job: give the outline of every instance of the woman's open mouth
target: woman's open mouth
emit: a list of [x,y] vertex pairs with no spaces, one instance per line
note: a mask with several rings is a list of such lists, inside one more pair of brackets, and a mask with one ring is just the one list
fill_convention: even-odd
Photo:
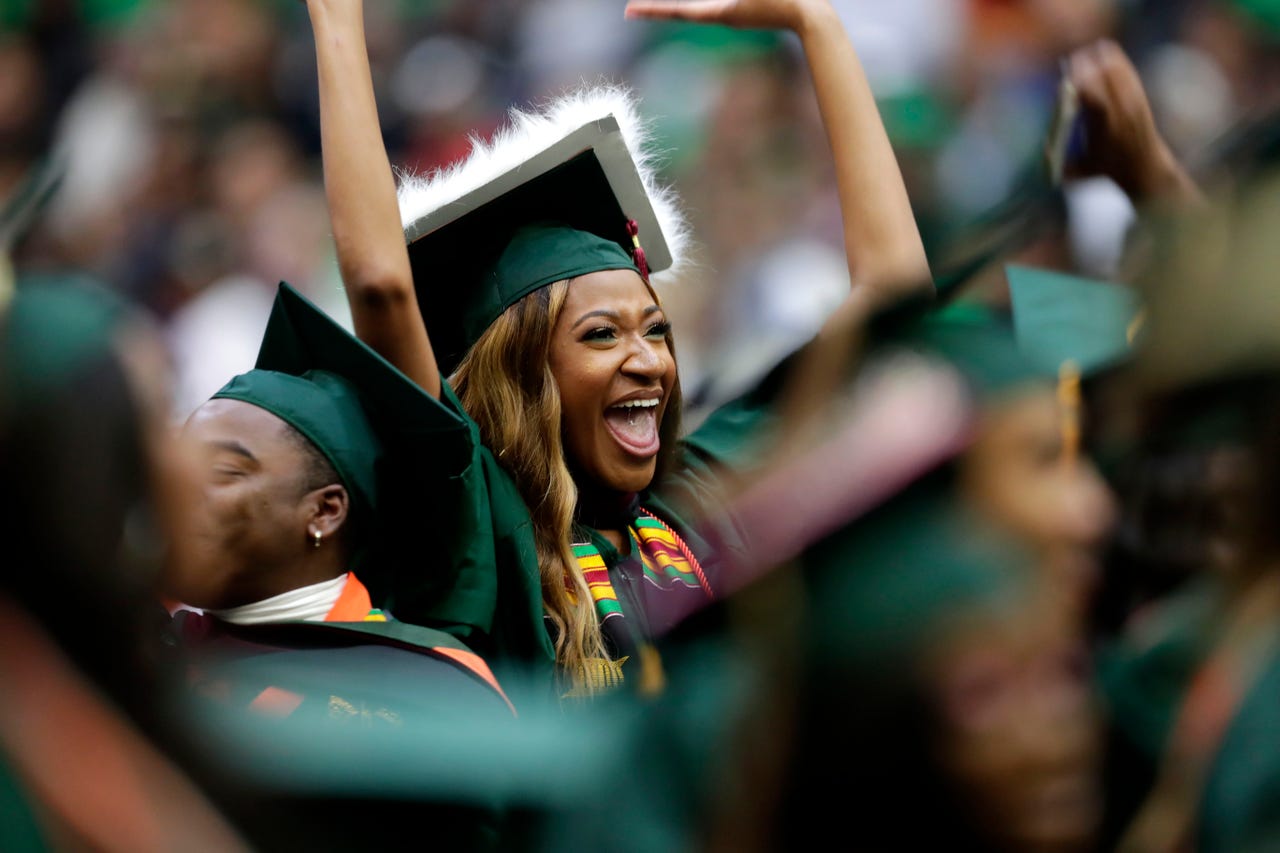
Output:
[[650,457],[656,454],[660,445],[658,422],[659,397],[628,400],[605,409],[604,420],[614,438],[626,452],[639,457]]

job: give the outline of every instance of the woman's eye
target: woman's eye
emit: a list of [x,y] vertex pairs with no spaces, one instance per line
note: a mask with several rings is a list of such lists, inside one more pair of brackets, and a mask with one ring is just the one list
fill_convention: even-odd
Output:
[[651,338],[665,338],[670,331],[671,327],[669,322],[664,320],[654,324],[646,331],[645,336]]
[[583,335],[582,340],[589,342],[606,342],[614,340],[616,336],[614,330],[609,327],[598,327],[588,331]]

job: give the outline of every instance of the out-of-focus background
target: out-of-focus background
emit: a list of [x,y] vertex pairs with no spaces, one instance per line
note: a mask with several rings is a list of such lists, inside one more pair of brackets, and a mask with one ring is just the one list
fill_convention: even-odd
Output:
[[[278,279],[289,280],[346,323],[349,319],[333,256],[320,175],[314,50],[303,4],[289,0],[0,0],[0,198],[8,198],[33,162],[51,150],[65,155],[68,172],[49,212],[12,261],[26,270],[70,265],[96,274],[152,310],[166,325],[179,374],[173,413],[178,420],[253,361]],[[464,156],[468,134],[492,131],[510,105],[526,105],[585,80],[606,79],[634,87],[667,155],[663,175],[681,191],[697,240],[694,265],[664,296],[678,331],[683,379],[692,419],[812,333],[846,287],[832,170],[796,42],[773,34],[622,20],[622,0],[379,0],[366,3],[367,27],[385,138],[397,168],[427,170]],[[931,252],[951,228],[994,207],[1039,160],[1057,89],[1061,56],[1104,35],[1120,40],[1143,75],[1159,124],[1178,155],[1191,163],[1238,120],[1276,100],[1280,4],[1256,0],[834,0],[873,81]],[[1075,183],[1067,193],[1070,257],[1057,261],[1087,275],[1112,276],[1132,208],[1106,179]]]
[[[163,562],[180,563],[193,534],[184,513],[208,497],[156,421],[180,422],[233,375],[252,367],[280,279],[292,283],[349,327],[322,186],[314,44],[299,0],[0,0],[0,306],[10,297],[0,329],[0,478],[10,502],[0,513],[8,570],[0,578],[0,750],[0,851],[11,827],[84,832],[73,849],[179,849],[135,842],[121,828],[226,840],[172,774],[100,758],[150,753],[72,680],[52,680],[80,669],[262,849],[353,846],[330,834],[327,817],[357,839],[440,830],[420,804],[473,805],[511,796],[501,839],[522,849],[785,849],[816,827],[884,849],[1105,850],[1276,850],[1280,764],[1274,715],[1280,688],[1280,446],[1274,172],[1280,96],[1280,0],[832,0],[870,75],[940,288],[967,295],[914,318],[886,312],[861,329],[871,343],[850,384],[809,382],[825,365],[801,355],[803,391],[834,397],[830,436],[786,425],[778,467],[732,494],[727,520],[748,533],[761,572],[663,638],[664,702],[609,706],[584,729],[558,706],[545,733],[533,714],[504,741],[486,722],[345,741],[330,729],[249,727],[239,752],[201,734],[235,735],[232,724],[192,729],[159,698],[170,670],[197,676],[153,587]],[[807,73],[793,36],[623,20],[624,0],[364,0],[383,133],[396,169],[426,171],[456,160],[518,107],[598,79],[634,88],[693,227],[694,256],[663,292],[678,340],[688,426],[809,338],[848,289],[835,182]],[[1163,139],[1205,190],[1228,161],[1258,173],[1216,212],[1183,197],[1185,223],[1163,223],[1161,202],[1093,177],[1050,188],[1043,156],[1066,56],[1105,37],[1118,41],[1138,69]],[[1010,261],[1061,295],[1063,270],[1080,276],[1024,337],[1010,305]],[[99,292],[25,284],[68,269],[100,280],[153,316],[162,338]],[[1137,361],[1080,375],[1073,369],[1090,332],[1116,332]],[[435,558],[429,517],[411,532],[429,572]],[[30,229],[12,203],[48,199]],[[319,675],[320,718],[332,725],[329,682]],[[524,831],[524,818],[547,817],[548,838]],[[1137,284],[1146,302],[1137,316],[1122,287]],[[1123,322],[1099,316],[1103,290]],[[1012,222],[1018,239],[982,241]],[[52,195],[31,180],[60,174]],[[304,763],[273,762],[278,748]]]

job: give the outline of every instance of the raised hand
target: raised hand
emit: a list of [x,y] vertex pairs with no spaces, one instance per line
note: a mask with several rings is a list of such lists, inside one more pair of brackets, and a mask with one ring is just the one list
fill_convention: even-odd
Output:
[[1103,175],[1110,177],[1138,203],[1158,198],[1193,199],[1199,194],[1158,130],[1146,92],[1137,70],[1119,45],[1109,40],[1102,40],[1073,52],[1067,60],[1067,75],[1079,94],[1086,139],[1084,151],[1068,168],[1068,174],[1076,177]]
[[828,0],[630,0],[624,11],[625,17],[674,20],[725,25],[738,28],[800,30],[809,18],[809,13],[829,6]]
[[851,299],[857,294],[870,295],[874,302],[889,302],[918,289],[932,286],[926,257],[902,177],[866,76],[841,20],[829,0],[630,0],[625,10],[625,17],[691,21],[736,27],[786,29],[797,33],[810,72],[834,161],[851,283]]
[[365,43],[363,4],[358,0],[308,0],[307,6],[315,40],[318,73],[324,182],[338,261],[357,335],[434,397],[441,393],[441,381],[435,357],[417,303],[412,272],[400,221],[395,182],[380,129],[370,66]]

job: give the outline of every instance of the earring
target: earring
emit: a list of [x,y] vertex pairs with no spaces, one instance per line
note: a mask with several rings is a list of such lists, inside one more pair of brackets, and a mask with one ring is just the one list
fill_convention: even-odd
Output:
[[322,534],[320,530],[316,529],[312,530],[313,544],[313,549],[317,549],[321,548]]

